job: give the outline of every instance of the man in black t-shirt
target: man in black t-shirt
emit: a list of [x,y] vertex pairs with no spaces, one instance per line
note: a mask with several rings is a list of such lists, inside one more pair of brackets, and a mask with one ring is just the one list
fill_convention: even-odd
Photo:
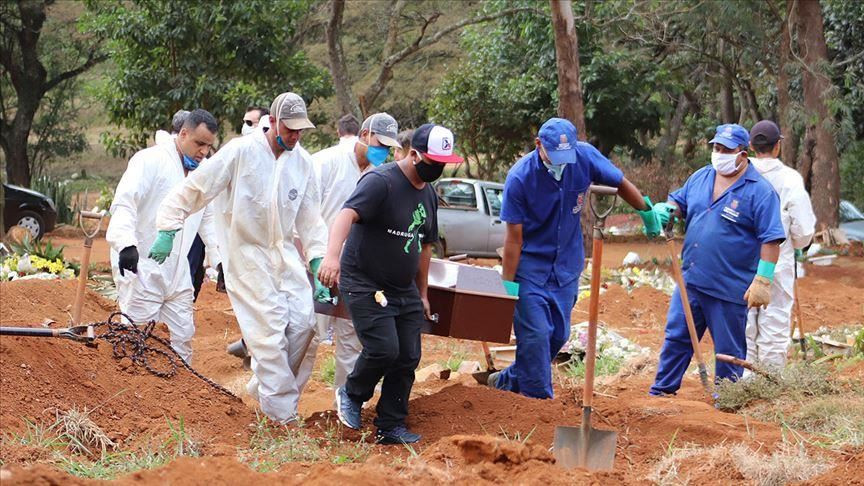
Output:
[[431,319],[427,296],[427,277],[432,244],[438,241],[437,195],[429,184],[440,177],[446,163],[460,163],[463,159],[453,153],[454,138],[449,129],[427,123],[415,131],[411,142],[412,148],[405,159],[379,167],[363,176],[331,227],[327,253],[318,273],[323,285],[331,287],[337,283],[350,312],[363,349],[345,385],[336,390],[337,414],[343,425],[355,429],[362,427],[360,412],[363,403],[372,397],[376,385],[383,376],[383,383],[375,421],[378,443],[397,444],[418,442],[420,436],[407,430],[405,422],[408,412],[408,400],[421,354],[420,329],[424,319]]

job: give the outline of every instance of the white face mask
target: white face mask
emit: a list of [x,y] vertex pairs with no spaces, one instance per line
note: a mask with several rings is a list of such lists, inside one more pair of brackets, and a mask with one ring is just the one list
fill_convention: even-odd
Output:
[[718,152],[712,152],[711,157],[712,167],[720,174],[726,176],[735,173],[739,167],[736,163],[736,159],[741,152],[730,154],[726,154]]
[[544,161],[543,162],[544,166],[548,169],[549,174],[557,181],[562,180],[563,172],[567,164],[556,165],[550,164]]
[[241,129],[241,135],[247,135],[251,133],[255,130],[256,127],[251,126],[247,125],[244,121],[244,123]]

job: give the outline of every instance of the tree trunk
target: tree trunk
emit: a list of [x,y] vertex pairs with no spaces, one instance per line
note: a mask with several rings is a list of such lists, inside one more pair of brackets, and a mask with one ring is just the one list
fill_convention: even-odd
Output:
[[578,38],[576,30],[571,0],[550,0],[553,26],[555,33],[555,44],[558,78],[558,90],[559,96],[558,115],[573,122],[577,129],[579,139],[585,141],[587,137],[584,115],[584,106],[582,96],[579,61]]
[[805,65],[803,76],[804,102],[809,126],[807,137],[813,145],[812,151],[811,182],[811,201],[820,228],[835,228],[838,224],[838,212],[840,192],[840,184],[838,155],[833,135],[830,129],[832,118],[828,108],[828,99],[831,95],[832,86],[831,81],[824,71],[829,64],[824,34],[823,19],[819,2],[815,0],[798,0],[796,4],[799,36],[798,41]]
[[784,137],[781,141],[781,158],[789,165],[796,168],[800,166],[797,153],[799,137],[792,124],[790,115],[791,105],[789,70],[791,66],[791,34],[789,30],[789,23],[793,13],[794,0],[787,0],[786,17],[783,22],[780,43],[780,49],[779,68],[777,72],[778,119],[781,132]]
[[686,94],[682,92],[679,96],[675,111],[668,123],[666,132],[662,137],[658,143],[656,152],[657,157],[661,164],[666,165],[672,162],[675,147],[680,134],[680,130],[684,119],[690,108],[690,103]]
[[331,9],[331,16],[325,30],[330,68],[337,97],[338,108],[340,114],[358,114],[357,105],[353,99],[351,86],[346,67],[342,45],[342,28],[345,0],[332,0]]
[[737,123],[738,117],[735,107],[733,83],[727,74],[727,76],[723,78],[720,92],[721,114],[721,119],[724,124]]

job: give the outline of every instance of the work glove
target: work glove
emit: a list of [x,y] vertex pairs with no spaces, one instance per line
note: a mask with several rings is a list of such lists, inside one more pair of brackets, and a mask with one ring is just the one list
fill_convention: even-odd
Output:
[[770,302],[771,284],[773,283],[767,278],[760,275],[756,275],[753,280],[744,297],[747,302],[748,307],[750,308],[767,306]]
[[179,230],[162,230],[159,231],[156,239],[151,247],[149,254],[149,258],[153,259],[160,264],[162,264],[170,254],[173,247],[173,242],[175,235]]
[[518,298],[520,285],[516,282],[513,281],[503,280],[503,283],[506,291],[509,296],[517,296]]
[[222,264],[220,262],[217,266],[218,273],[216,285],[216,291],[222,293],[227,293],[224,276]]
[[118,259],[118,265],[121,276],[125,276],[124,270],[127,270],[133,273],[137,274],[137,269],[139,258],[139,254],[136,246],[132,245],[125,248],[120,251]]
[[647,210],[640,210],[636,212],[641,216],[643,224],[643,233],[650,238],[653,238],[659,235],[662,229],[660,222],[657,215],[653,210],[653,206],[648,196],[644,196],[644,200],[647,206]]
[[662,229],[667,225],[669,221],[676,209],[676,206],[665,202],[661,202],[654,205],[652,211],[656,214],[661,227]]
[[333,301],[329,289],[321,283],[318,277],[318,272],[323,259],[324,258],[318,257],[311,260],[309,266],[314,279],[314,290],[313,297],[316,302],[323,303],[333,303]]
[[794,251],[794,256],[796,261],[804,261],[804,253],[802,249],[797,249],[797,247]]

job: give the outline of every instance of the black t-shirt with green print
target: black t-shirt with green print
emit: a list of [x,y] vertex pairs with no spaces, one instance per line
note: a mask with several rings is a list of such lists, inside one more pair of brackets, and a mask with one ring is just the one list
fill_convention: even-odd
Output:
[[343,249],[341,260],[341,274],[339,286],[343,292],[362,292],[383,290],[386,295],[403,295],[416,293],[415,278],[419,264],[419,256],[423,245],[439,241],[437,219],[437,195],[429,183],[421,191],[414,187],[396,163],[383,165],[364,175],[343,207],[355,210],[359,216],[359,221],[353,225]]

